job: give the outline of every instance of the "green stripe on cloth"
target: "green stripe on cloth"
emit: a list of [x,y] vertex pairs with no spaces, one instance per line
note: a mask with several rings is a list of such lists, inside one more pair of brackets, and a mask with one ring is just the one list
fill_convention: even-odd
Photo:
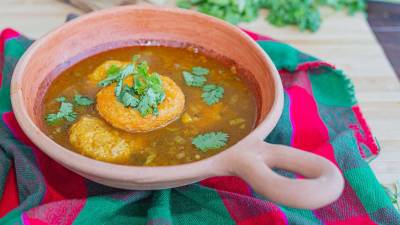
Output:
[[284,107],[279,121],[277,125],[265,140],[266,142],[280,144],[289,145],[291,144],[292,128],[289,111],[290,107],[290,101],[288,96],[286,92],[284,92]]
[[342,71],[338,70],[328,67],[322,67],[315,71],[310,71],[310,80],[312,84],[312,89],[316,100],[320,103],[331,106],[336,106],[349,107],[354,106],[357,102],[354,96],[354,89],[353,85],[349,79],[344,75]]
[[151,223],[151,221],[158,221],[158,223],[163,222],[163,224],[167,225],[168,224],[172,224],[171,205],[170,198],[171,200],[171,189],[164,189],[166,190],[162,190],[153,192],[152,201],[152,203],[148,210],[148,215],[147,215],[149,219],[147,223]]
[[145,224],[147,220],[147,210],[151,205],[150,199],[151,191],[143,192],[134,192],[122,191],[114,194],[89,197],[84,207],[75,220],[73,224],[76,225],[91,225],[96,224],[119,225]]
[[173,225],[198,225],[219,224],[230,225],[235,223],[218,194],[214,189],[203,187],[199,185],[192,185],[173,189],[171,200],[171,209],[173,217]]
[[303,63],[309,62],[318,61],[317,59],[313,57],[303,53],[294,48],[289,45],[283,43],[272,41],[259,41],[257,42],[271,58],[278,70],[282,69],[286,69],[290,71],[295,71],[298,66]]
[[3,87],[0,90],[0,98],[2,102],[0,105],[0,114],[7,111],[11,111],[10,88],[11,76],[16,64],[27,48],[31,45],[32,41],[26,38],[19,36],[21,37],[9,39],[5,45],[4,50],[4,60],[8,62],[3,65],[2,72],[3,75],[2,80]]
[[308,210],[298,209],[285,207],[281,207],[281,208],[287,216],[288,220],[288,222],[291,224],[302,225],[320,225],[322,224],[315,216],[312,211]]
[[[363,167],[351,169],[350,170],[344,171],[344,175],[356,193],[363,205],[366,211],[370,214],[374,213],[381,209],[386,207],[390,208],[393,207],[391,202],[384,191],[379,183],[376,179],[375,176],[367,164],[368,163],[364,163]],[[396,219],[400,219],[398,215]],[[364,179],[360,179],[361,176]]]

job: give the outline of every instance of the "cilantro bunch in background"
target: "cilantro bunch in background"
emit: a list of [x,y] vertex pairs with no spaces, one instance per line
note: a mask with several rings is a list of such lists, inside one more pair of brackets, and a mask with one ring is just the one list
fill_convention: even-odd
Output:
[[321,19],[319,10],[321,6],[327,6],[338,10],[342,10],[346,9],[350,14],[360,11],[364,11],[366,7],[365,0],[177,0],[177,5],[182,8],[191,8],[196,7],[198,11],[220,18],[234,24],[241,22],[249,22],[254,20],[258,17],[259,9],[268,9],[268,15],[266,19],[272,24],[278,26],[294,25],[299,27],[302,31],[306,30],[315,31],[319,29],[321,23]]

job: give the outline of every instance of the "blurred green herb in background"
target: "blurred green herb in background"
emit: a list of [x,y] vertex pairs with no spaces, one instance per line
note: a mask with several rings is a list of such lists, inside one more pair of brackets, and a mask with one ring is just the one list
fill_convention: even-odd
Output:
[[395,208],[400,211],[400,180],[399,180],[394,184],[393,188],[392,188],[385,186],[382,185],[386,193],[390,199]]
[[351,15],[359,11],[365,11],[366,5],[365,0],[177,0],[176,2],[178,7],[185,8],[191,8],[195,7],[199,11],[225,20],[233,24],[236,24],[240,22],[249,22],[254,20],[258,17],[259,9],[268,9],[268,15],[266,19],[273,25],[278,26],[294,25],[299,27],[301,31],[308,30],[314,32],[319,29],[321,22],[321,18],[319,10],[321,6],[327,6],[335,9],[336,10],[347,10]]

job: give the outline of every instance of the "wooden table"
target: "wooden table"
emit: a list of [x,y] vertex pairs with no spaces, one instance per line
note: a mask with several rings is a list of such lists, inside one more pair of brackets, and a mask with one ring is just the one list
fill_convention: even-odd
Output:
[[[380,46],[377,42],[366,21],[365,16],[360,14],[354,17],[349,17],[342,13],[338,13],[327,10],[323,10],[324,21],[320,30],[316,33],[301,33],[293,28],[275,28],[265,22],[264,18],[260,18],[256,21],[248,24],[244,24],[240,26],[259,33],[266,34],[284,42],[289,43],[302,50],[334,64],[339,68],[343,69],[354,82],[358,99],[365,116],[371,127],[373,132],[378,139],[382,148],[381,154],[371,165],[379,180],[384,184],[391,184],[400,178],[400,85]],[[79,10],[60,2],[52,0],[0,0],[0,29],[11,27],[33,38],[37,38],[63,23],[67,14],[72,12],[81,13]]]

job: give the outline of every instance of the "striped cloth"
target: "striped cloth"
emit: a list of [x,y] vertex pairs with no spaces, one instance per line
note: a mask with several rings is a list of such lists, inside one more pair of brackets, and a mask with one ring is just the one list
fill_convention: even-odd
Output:
[[[9,87],[13,69],[18,60],[33,41],[8,28],[1,33],[0,42],[0,116],[0,225],[22,224],[27,225],[60,224],[113,224],[118,225],[129,224],[166,225],[170,224],[219,225],[238,224],[242,225],[285,224],[307,225],[322,224],[364,225],[375,224],[400,224],[400,217],[376,179],[366,160],[377,156],[379,149],[357,105],[351,81],[331,65],[301,52],[287,45],[253,33],[247,32],[270,56],[281,74],[285,90],[285,107],[281,118],[277,126],[267,138],[267,142],[284,144],[307,150],[327,158],[340,168],[345,178],[345,186],[343,194],[336,202],[317,210],[303,210],[277,205],[264,199],[256,193],[242,180],[236,177],[215,177],[204,180],[199,183],[178,188],[155,191],[127,191],[106,187],[85,179],[65,169],[42,153],[24,134],[18,126],[11,108]],[[295,174],[282,172],[291,178]]]

